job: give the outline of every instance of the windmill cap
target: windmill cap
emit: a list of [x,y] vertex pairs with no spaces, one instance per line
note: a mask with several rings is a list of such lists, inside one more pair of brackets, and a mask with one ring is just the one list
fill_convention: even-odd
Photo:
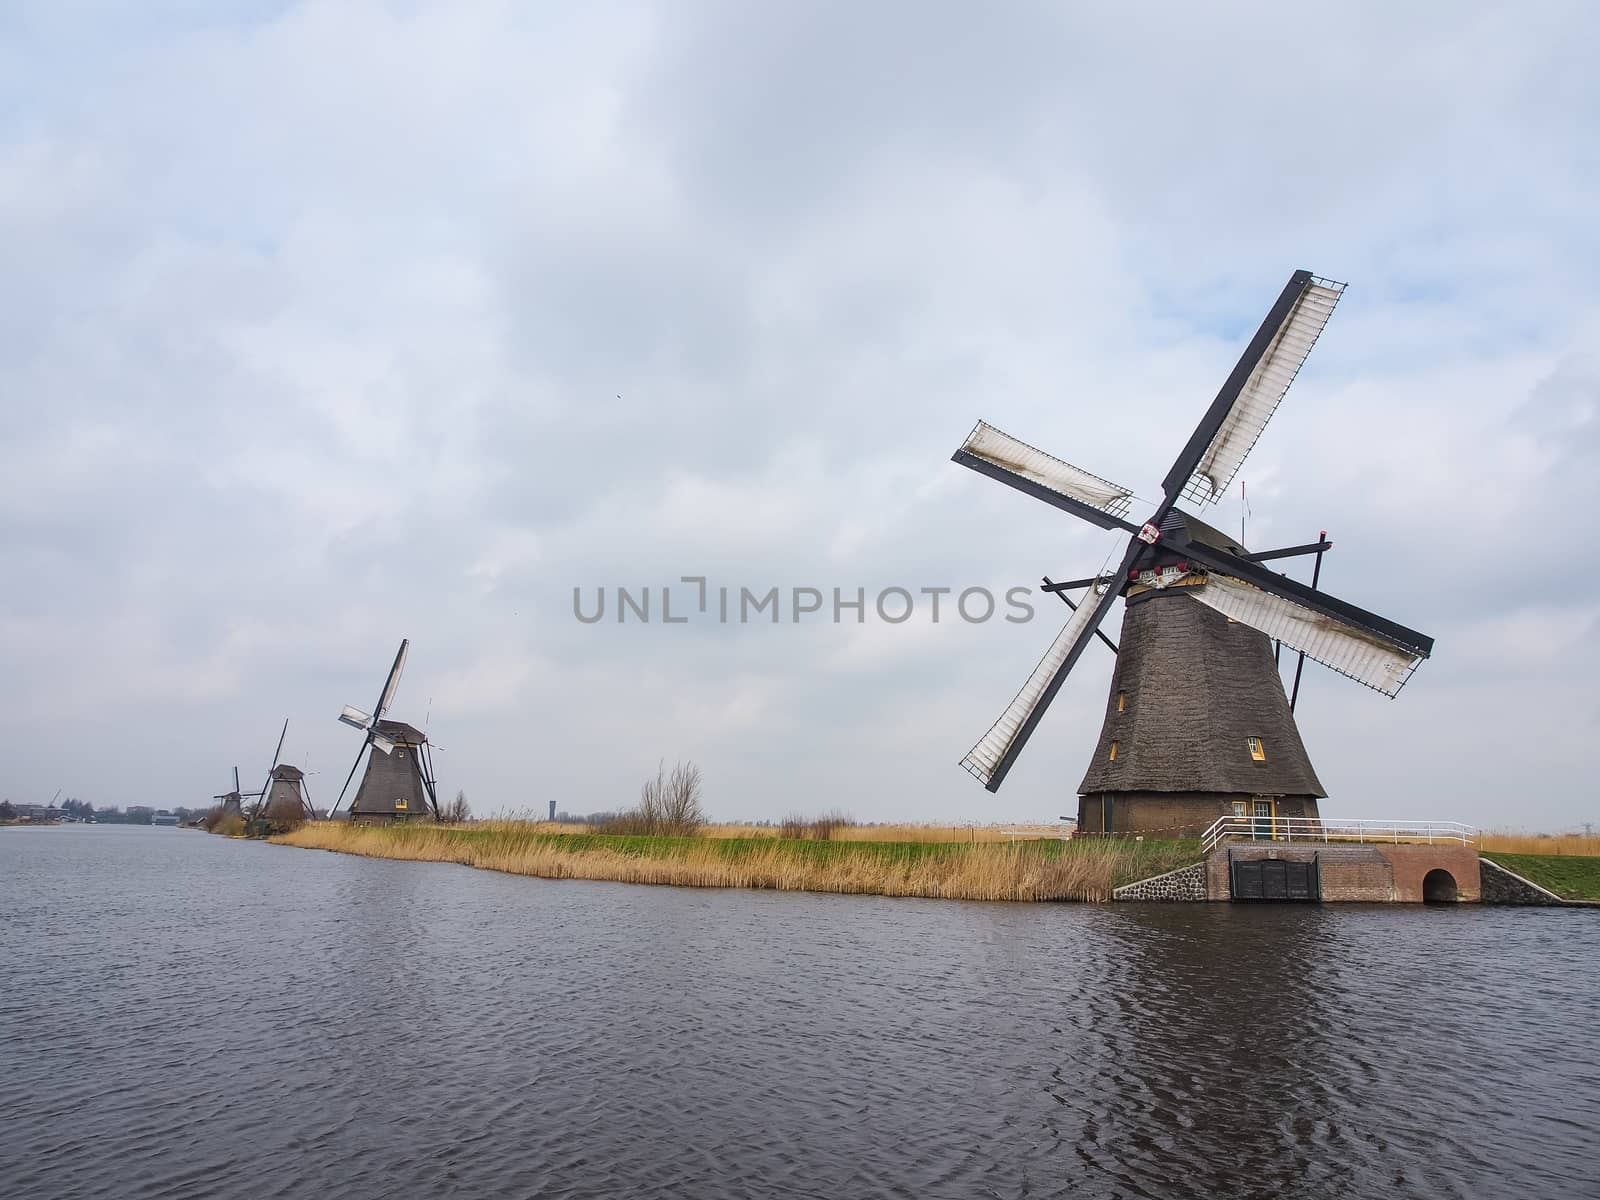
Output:
[[379,734],[398,744],[420,745],[428,743],[424,733],[408,723],[384,719],[377,722],[375,728]]
[[1237,540],[1194,516],[1174,508],[1163,519],[1161,524],[1163,535],[1180,529],[1189,540],[1208,546],[1236,553],[1244,550]]

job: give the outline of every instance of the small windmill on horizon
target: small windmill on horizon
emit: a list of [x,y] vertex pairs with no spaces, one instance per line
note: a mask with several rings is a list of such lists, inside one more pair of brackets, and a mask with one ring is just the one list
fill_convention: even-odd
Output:
[[[1317,801],[1326,796],[1306,753],[1272,652],[1275,641],[1393,698],[1433,647],[1433,638],[1317,590],[1261,566],[1262,562],[1327,551],[1328,541],[1257,552],[1177,507],[1181,499],[1198,507],[1221,499],[1296,376],[1342,295],[1345,285],[1297,271],[1293,274],[1162,482],[1162,499],[1143,523],[1129,521],[1134,493],[1032,447],[980,421],[952,460],[1099,526],[1130,535],[1119,565],[1105,575],[1046,585],[1072,607],[1072,616],[1010,705],[961,763],[991,791],[997,791],[1084,648],[1098,635],[1118,654],[1100,738],[1079,792],[1079,830],[1094,833],[1167,832],[1169,836],[1196,835],[1219,816],[1317,817]],[[1099,628],[1119,595],[1126,601],[1120,644],[1112,645]],[[1089,589],[1076,605],[1064,593]]]
[[214,795],[213,800],[221,801],[224,815],[232,813],[243,817],[242,803],[243,799],[258,797],[261,793],[242,793],[238,769],[236,765],[233,769],[234,781],[234,787],[230,792]]
[[364,754],[368,765],[349,810],[352,822],[367,823],[438,819],[438,805],[427,734],[408,723],[386,719],[406,661],[410,641],[403,639],[372,714],[345,705],[338,720],[365,732],[365,739],[329,816],[336,815]]

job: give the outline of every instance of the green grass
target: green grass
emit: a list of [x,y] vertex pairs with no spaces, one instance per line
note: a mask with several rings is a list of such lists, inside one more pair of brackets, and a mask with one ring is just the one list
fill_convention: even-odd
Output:
[[1488,852],[1482,856],[1544,887],[1565,899],[1600,901],[1600,857],[1511,854]]

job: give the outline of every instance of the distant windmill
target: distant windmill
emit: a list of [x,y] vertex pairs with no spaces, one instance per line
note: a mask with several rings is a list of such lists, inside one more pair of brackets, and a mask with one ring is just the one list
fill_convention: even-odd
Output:
[[1088,832],[1168,831],[1168,836],[1197,833],[1218,816],[1317,816],[1316,800],[1326,795],[1310,765],[1273,659],[1273,639],[1393,698],[1434,644],[1432,638],[1264,568],[1262,561],[1325,551],[1328,541],[1256,553],[1176,507],[1179,499],[1212,504],[1223,495],[1316,342],[1345,286],[1298,271],[1289,281],[1163,481],[1163,498],[1142,525],[1128,520],[1133,493],[979,423],[953,460],[1106,529],[1131,535],[1119,565],[1107,575],[1046,586],[1048,590],[1089,589],[1023,688],[962,764],[992,792],[999,788],[1045,711],[1119,596],[1127,600],[1106,715],[1095,757],[1079,789],[1079,829]]
[[224,814],[233,813],[242,816],[242,799],[247,798],[257,797],[262,793],[242,793],[237,765],[233,768],[234,782],[233,791],[213,796],[214,800],[222,801]]
[[279,763],[288,725],[286,718],[272,761],[265,784],[250,815],[251,824],[264,816],[268,822],[288,823],[311,818],[312,810],[305,789],[303,772],[294,766]]
[[438,809],[428,739],[424,733],[407,723],[383,719],[390,708],[407,655],[409,642],[403,639],[374,710],[371,714],[347,705],[337,719],[365,732],[365,739],[330,815],[336,814],[364,754],[368,756],[367,768],[349,811],[352,821],[381,822],[438,818]]

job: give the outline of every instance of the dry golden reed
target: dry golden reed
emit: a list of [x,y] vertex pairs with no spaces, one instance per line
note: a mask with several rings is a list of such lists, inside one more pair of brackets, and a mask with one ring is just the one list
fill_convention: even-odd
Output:
[[1514,854],[1600,857],[1600,837],[1573,833],[1559,834],[1536,834],[1519,831],[1484,831],[1480,836],[1479,849],[1486,853],[1496,852]]
[[[1021,824],[1009,825],[946,825],[906,823],[902,824],[868,825],[852,824],[830,829],[829,841],[850,841],[930,843],[1002,843],[1024,838],[1044,838],[1061,836],[1060,825]],[[782,826],[738,823],[705,824],[700,835],[709,838],[780,838]],[[538,822],[538,831],[547,834],[591,834],[597,831],[592,825],[574,822]],[[473,828],[526,829],[532,822],[515,819],[492,819],[477,823]]]
[[729,887],[993,901],[1108,900],[1113,886],[1199,859],[1193,848],[1176,844],[1165,850],[1118,841],[982,843],[939,848],[927,853],[896,853],[881,842],[858,847],[827,847],[828,854],[805,853],[808,843],[773,840],[771,846],[747,843],[731,848],[714,837],[688,840],[551,836],[550,826],[497,822],[458,828],[434,826],[376,827],[321,821],[273,839],[281,844],[383,858],[451,862],[479,868],[551,879],[571,878],[700,887]]

